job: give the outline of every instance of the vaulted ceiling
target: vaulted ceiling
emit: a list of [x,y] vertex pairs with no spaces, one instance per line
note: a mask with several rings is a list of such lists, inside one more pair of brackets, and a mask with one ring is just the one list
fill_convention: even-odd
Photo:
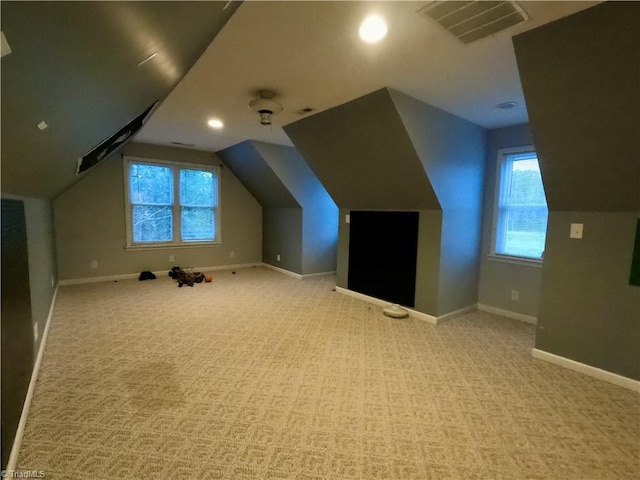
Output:
[[[79,179],[75,174],[78,159],[143,111],[154,101],[164,99],[201,55],[238,6],[230,3],[225,10],[225,2],[1,2],[1,28],[13,52],[1,59],[2,115],[2,192],[19,195],[52,198]],[[156,57],[141,66],[137,65],[157,51]],[[42,120],[49,126],[42,131],[36,127]]]
[[[393,88],[482,126],[490,128],[526,122],[528,117],[510,37],[598,3],[591,1],[520,2],[530,20],[467,46],[416,12],[429,1],[406,2],[335,2],[313,1],[287,2],[189,2],[1,2],[1,25],[13,52],[2,59],[2,192],[51,199],[80,178],[74,174],[78,158],[112,134],[157,99],[164,100],[135,139],[149,143],[174,145],[178,142],[201,150],[218,151],[248,139],[292,145],[282,127],[303,117],[294,112],[307,106],[321,112],[383,87]],[[275,90],[284,108],[269,127],[260,126],[256,115],[246,104],[263,88]],[[364,44],[358,37],[359,23],[371,12],[385,16],[389,30],[386,38],[378,44]],[[215,116],[225,123],[224,129],[212,130],[205,122]],[[496,103],[515,101],[517,106],[510,110],[495,109]],[[43,120],[49,125],[43,132],[36,127]],[[141,62],[157,51],[157,55],[138,67]]]

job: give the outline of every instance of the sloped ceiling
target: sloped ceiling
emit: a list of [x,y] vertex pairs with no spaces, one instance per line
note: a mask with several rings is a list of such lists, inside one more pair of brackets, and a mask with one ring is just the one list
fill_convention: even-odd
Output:
[[[196,149],[218,151],[249,139],[284,145],[293,145],[281,127],[301,119],[296,112],[305,107],[312,107],[319,113],[384,87],[392,88],[486,128],[493,128],[528,122],[511,39],[512,35],[531,29],[599,3],[591,1],[520,1],[529,17],[528,21],[466,46],[435,23],[416,12],[431,1],[254,1],[244,2],[194,67],[146,124],[137,139],[146,143],[169,144],[174,141],[192,144]],[[256,95],[256,90],[264,88],[275,91],[285,110],[274,117],[273,126],[261,127],[256,114],[246,106]],[[383,41],[373,44],[364,43],[358,36],[359,24],[370,14],[382,15],[388,23],[388,32]],[[225,128],[213,131],[205,122],[215,116],[224,122]],[[518,102],[514,108],[507,110],[497,109],[494,105],[507,101]]]
[[307,161],[338,206],[345,209],[399,210],[440,209],[440,205],[423,167],[387,89],[381,89],[357,99],[286,126],[284,130]]
[[607,2],[595,7],[514,37],[514,45],[530,117],[530,122],[539,156],[549,209],[559,211],[639,211],[640,205],[640,2]]
[[300,208],[300,205],[278,176],[267,163],[252,141],[246,141],[218,152],[218,155],[240,181],[253,195],[263,208]]
[[[12,49],[12,53],[2,58],[2,192],[51,199],[77,181],[75,171],[77,159],[112,134],[154,102],[167,96],[196,61],[237,8],[240,3],[212,2],[1,2],[1,28]],[[36,126],[43,120],[50,126],[42,132]],[[157,56],[142,65],[137,65],[156,51]]]

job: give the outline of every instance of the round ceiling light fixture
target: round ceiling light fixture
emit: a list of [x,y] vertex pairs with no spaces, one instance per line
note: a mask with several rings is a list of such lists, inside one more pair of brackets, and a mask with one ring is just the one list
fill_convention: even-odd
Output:
[[260,117],[260,124],[264,126],[272,125],[272,116],[284,111],[282,105],[274,99],[275,93],[268,90],[262,90],[258,92],[259,97],[249,102],[248,106],[252,110],[258,113]]
[[222,121],[218,119],[209,119],[207,123],[210,127],[215,129],[219,129],[223,128],[224,125]]
[[364,20],[361,25],[359,30],[359,34],[362,40],[368,43],[375,43],[381,40],[386,36],[387,30],[387,26],[385,21],[380,15],[371,15]]
[[207,126],[208,125],[212,128],[220,128],[224,127],[224,123],[216,118],[213,118],[207,122]]
[[517,103],[513,101],[510,101],[506,102],[500,103],[494,106],[497,109],[504,110],[508,110],[514,108],[517,104]]

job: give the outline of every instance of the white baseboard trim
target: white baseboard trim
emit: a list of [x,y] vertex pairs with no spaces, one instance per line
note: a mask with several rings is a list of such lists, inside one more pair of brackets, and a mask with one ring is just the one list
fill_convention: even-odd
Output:
[[308,274],[304,274],[302,275],[302,279],[307,279],[316,277],[327,276],[331,276],[336,274],[336,271],[327,271],[329,272],[324,272]]
[[[392,305],[390,302],[373,297],[341,287],[335,286],[336,292],[355,298],[359,299],[372,304],[384,307]],[[425,313],[404,307],[408,312],[411,317],[425,321],[434,325],[438,323],[438,318],[432,316]]]
[[478,310],[478,304],[472,304],[457,310],[448,313],[437,317],[437,322],[438,324],[444,321],[447,321],[469,313]]
[[292,277],[300,280],[303,279],[303,275],[294,272],[278,267],[272,265],[267,263],[260,264],[264,267],[271,269],[278,272]]
[[[90,277],[77,279],[59,280],[59,286],[77,285],[82,284],[117,281],[122,280],[138,279],[140,272],[135,273],[94,277]],[[261,263],[248,263],[246,264],[238,264],[203,267],[194,267],[193,271],[206,272],[238,269],[262,266],[264,265]],[[153,272],[157,277],[168,276],[169,268]]]
[[47,319],[40,343],[40,345],[25,398],[21,415],[14,439],[7,465],[6,470],[9,474],[15,471],[22,439],[24,434],[27,419],[38,376],[44,353],[45,346],[57,298],[59,283],[55,289],[52,299]]
[[478,310],[490,313],[521,321],[527,323],[537,325],[537,318],[533,316],[526,315],[519,313],[479,303],[477,306]]
[[579,362],[538,349],[534,348],[532,351],[532,357],[599,379],[630,390],[640,393],[640,381],[626,377]]

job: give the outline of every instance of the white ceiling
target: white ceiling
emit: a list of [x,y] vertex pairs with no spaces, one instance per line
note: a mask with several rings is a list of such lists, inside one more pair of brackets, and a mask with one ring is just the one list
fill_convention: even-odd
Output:
[[[513,35],[536,27],[599,3],[592,1],[525,1],[519,3],[529,16],[528,22],[465,46],[438,26],[416,12],[430,1],[414,2],[340,2],[306,1],[286,2],[254,1],[244,2],[194,66],[157,110],[137,136],[136,141],[169,145],[173,142],[182,142],[203,150],[217,151],[245,140],[252,139],[286,145],[292,145],[281,127],[302,118],[294,112],[308,106],[317,109],[315,113],[341,104],[383,87],[393,88],[487,128],[493,128],[527,122],[527,114],[511,40]],[[257,114],[248,109],[248,103],[260,89],[270,89],[276,92],[285,112],[273,117],[272,127],[260,126]],[[372,12],[382,15],[388,23],[388,34],[379,44],[366,44],[358,37],[358,28],[363,19]],[[214,131],[205,122],[214,117],[221,119],[226,127]],[[514,100],[518,105],[509,111],[496,109],[495,104]]]

